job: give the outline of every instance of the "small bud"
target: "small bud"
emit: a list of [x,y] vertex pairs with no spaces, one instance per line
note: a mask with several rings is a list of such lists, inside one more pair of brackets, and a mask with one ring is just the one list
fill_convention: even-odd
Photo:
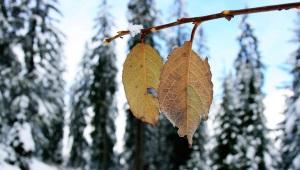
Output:
[[230,14],[230,10],[224,10],[222,13],[225,15],[229,15]]
[[104,45],[109,45],[110,42],[106,39],[104,39],[103,42]]
[[151,28],[150,32],[151,31],[152,32],[156,32],[157,30],[155,28]]
[[182,19],[183,18],[178,18],[177,20],[179,23]]

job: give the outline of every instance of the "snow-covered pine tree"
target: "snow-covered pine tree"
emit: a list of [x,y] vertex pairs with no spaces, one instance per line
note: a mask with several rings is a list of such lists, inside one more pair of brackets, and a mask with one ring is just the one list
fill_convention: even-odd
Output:
[[194,136],[193,142],[192,151],[190,155],[190,159],[184,164],[186,165],[180,166],[180,169],[183,170],[195,170],[193,169],[202,170],[209,170],[210,168],[208,165],[207,160],[208,162],[208,154],[206,150],[205,146],[208,140],[207,129],[207,127],[206,122],[202,121],[199,126]]
[[[205,146],[208,140],[207,127],[207,125],[205,121],[201,121],[201,122],[198,128],[195,133],[195,134],[193,138],[193,142],[192,151],[190,155],[190,159],[184,164],[186,165],[181,166],[180,169],[185,170],[190,170],[194,169],[201,170],[208,170],[210,169],[207,162],[208,162],[208,156],[209,156]],[[208,53],[208,48],[205,44],[205,40],[204,31],[202,27],[200,27],[197,34],[196,35],[195,40],[195,44],[196,50],[198,54],[204,57],[207,57]]]
[[[12,90],[16,87],[16,79],[21,70],[21,64],[12,48],[17,43],[15,42],[19,37],[15,34],[22,29],[24,25],[24,21],[19,15],[23,15],[24,11],[20,10],[21,11],[12,14],[12,5],[16,8],[21,7],[16,3],[9,3],[4,0],[2,0],[0,4],[0,57],[0,112],[0,136],[5,134],[7,131],[4,127],[8,125],[8,122],[11,122],[14,116],[13,114],[9,114],[11,105],[13,98]],[[14,22],[21,22],[20,26],[14,27]],[[5,138],[2,136],[0,140]]]
[[234,159],[236,154],[238,154],[238,151],[236,147],[237,142],[237,137],[238,133],[240,133],[239,129],[239,125],[240,119],[234,114],[236,113],[235,108],[235,101],[236,95],[234,91],[234,79],[230,73],[224,80],[223,85],[223,96],[220,110],[216,117],[216,121],[217,123],[215,129],[215,134],[213,139],[215,143],[212,150],[210,155],[212,164],[211,163],[212,170],[234,170],[239,169],[238,163],[239,164],[238,160]]
[[[114,100],[114,96],[117,86],[115,79],[117,73],[117,69],[115,65],[116,59],[114,48],[114,42],[107,46],[100,44],[104,38],[109,36],[112,28],[112,17],[108,9],[109,8],[106,0],[101,0],[99,12],[96,18],[96,33],[92,40],[92,45],[94,48],[87,47],[85,50],[85,54],[80,64],[79,77],[74,85],[72,90],[73,92],[71,104],[72,109],[70,127],[70,135],[73,140],[69,161],[69,166],[80,169],[99,170],[107,170],[115,168],[117,161],[116,155],[114,154],[113,149],[115,142],[115,130],[114,123],[116,108]],[[91,133],[92,141],[90,148],[87,148],[87,142],[83,135],[84,129],[87,125],[85,121],[85,117],[90,115],[93,113],[91,124],[94,128]]]
[[72,93],[70,99],[70,107],[71,111],[69,127],[70,129],[70,136],[72,140],[72,144],[69,158],[68,165],[73,168],[77,168],[83,170],[88,169],[88,162],[89,158],[88,151],[88,144],[84,136],[84,130],[88,124],[85,119],[89,114],[90,110],[92,106],[89,96],[90,90],[91,85],[93,81],[93,68],[96,64],[92,62],[92,56],[90,52],[91,51],[87,45],[85,49],[86,54],[83,57],[80,64],[80,68],[77,75],[77,79],[74,84],[71,90]]
[[262,170],[267,169],[269,170],[274,169],[274,165],[278,162],[273,152],[274,150],[270,141],[267,137],[268,130],[265,124],[264,109],[263,100],[264,96],[262,91],[263,79],[263,66],[258,48],[258,43],[257,38],[253,35],[253,30],[250,25],[246,20],[248,16],[244,16],[240,25],[242,33],[238,38],[240,50],[234,64],[236,71],[236,84],[237,100],[235,109],[236,111],[235,117],[239,119],[240,123],[239,128],[242,131],[237,134],[238,143],[234,146],[238,148],[238,153],[236,156],[238,160],[238,169],[257,169]]
[[[141,25],[145,28],[146,28],[150,27],[154,25],[156,21],[156,15],[157,11],[155,8],[155,2],[152,0],[130,0],[128,4],[128,22],[132,24]],[[139,34],[134,37],[131,37],[128,43],[129,45],[129,49],[130,49],[136,44],[141,41],[140,40],[140,34]],[[147,35],[145,38],[144,42],[151,45],[151,46],[155,46],[156,45],[154,41],[154,39],[152,35]]]
[[[21,97],[16,96],[20,91],[19,85],[20,81],[18,76],[20,73],[21,64],[16,59],[16,55],[11,47],[14,45],[12,37],[7,40],[5,36],[10,34],[7,32],[1,32],[4,33],[0,37],[0,77],[0,148],[2,157],[0,159],[0,164],[5,163],[13,165],[24,169],[28,169],[28,163],[32,155],[32,151],[34,150],[34,146],[32,140],[29,139],[25,142],[24,134],[31,136],[31,127],[29,123],[27,118],[25,118],[24,112],[16,111],[14,108],[16,105],[24,107],[27,103],[27,98]],[[3,31],[2,22],[7,22],[2,20],[1,21],[0,32]]]
[[96,64],[93,68],[93,80],[90,89],[89,97],[93,107],[94,116],[92,119],[91,123],[94,129],[91,133],[92,141],[90,152],[91,152],[90,161],[90,170],[108,170],[113,168],[116,164],[116,156],[114,155],[113,148],[116,140],[115,135],[115,129],[114,122],[116,114],[116,108],[114,100],[114,95],[116,91],[117,87],[116,80],[117,69],[115,65],[116,59],[113,43],[107,46],[103,45],[99,45],[105,37],[108,37],[111,32],[112,28],[112,23],[113,19],[109,12],[109,7],[106,0],[102,0],[100,6],[99,12],[96,19],[97,24],[96,25],[97,31],[93,39],[93,43],[95,43],[95,47],[96,48],[92,49],[91,56],[92,60],[96,61]]
[[293,80],[291,88],[293,92],[292,96],[288,98],[287,103],[287,108],[285,112],[285,119],[282,125],[283,132],[282,141],[282,145],[281,149],[282,159],[283,160],[281,168],[285,170],[300,170],[300,27],[299,29],[300,23],[300,13],[298,13],[297,22],[296,37],[295,42],[297,43],[298,47],[292,59],[292,69],[291,73],[293,77]]
[[20,61],[21,56],[19,56],[15,50],[17,46],[20,46],[19,41],[27,23],[28,15],[30,10],[27,8],[28,2],[22,1],[1,0],[0,7],[0,75],[0,148],[1,154],[0,159],[0,164],[4,164],[6,163],[20,168],[23,170],[28,170],[28,164],[32,156],[32,152],[34,151],[35,147],[32,137],[32,130],[29,119],[24,111],[28,104],[28,98],[22,94],[23,90],[23,78],[21,74],[22,69],[22,65]]
[[62,163],[62,157],[61,153],[62,149],[63,125],[64,109],[64,82],[62,78],[63,67],[62,50],[62,33],[55,27],[56,19],[52,15],[60,14],[56,0],[41,1],[39,0],[29,0],[27,7],[30,11],[29,12],[26,30],[20,41],[22,50],[24,54],[24,58],[26,71],[24,73],[23,95],[28,97],[29,104],[24,111],[31,123],[34,136],[33,136],[36,146],[35,154],[41,159],[50,163],[54,163],[58,164]]
[[[183,41],[187,41],[189,37],[189,31],[185,25],[180,25],[170,29],[173,31],[168,31],[167,37],[168,37],[167,43],[168,47],[168,51],[171,51],[174,47],[178,47],[182,45],[185,42]],[[188,17],[188,15],[186,11],[187,2],[186,1],[188,0],[173,0],[173,4],[171,7],[170,12],[171,14],[170,19],[173,21],[183,17]]]
[[126,170],[143,170],[145,166],[144,165],[145,160],[144,152],[148,152],[145,149],[145,138],[145,130],[146,128],[144,124],[134,117],[132,112],[131,112],[129,108],[126,112],[127,115],[126,122],[125,137],[124,135],[125,141],[124,150],[122,154],[122,158],[124,162],[124,166]]
[[[161,132],[161,134],[165,136],[165,142],[167,147],[165,155],[167,155],[164,160],[168,165],[167,169],[178,170],[182,166],[186,164],[187,160],[189,160],[192,149],[190,148],[186,139],[179,136],[176,130],[170,122],[165,116],[161,116],[160,120],[159,129]],[[184,42],[184,41],[188,40],[188,31],[186,26],[182,25],[172,28],[168,32],[166,36],[167,38],[166,42],[167,42],[168,53],[175,47],[181,46]],[[169,15],[170,20],[177,20],[178,18],[187,17],[188,15],[186,11],[186,7],[187,3],[186,0],[173,0],[170,11],[170,17]]]
[[[165,157],[164,152],[165,146],[160,144],[165,144],[163,134],[162,136],[160,132],[160,128],[153,127],[144,123],[139,120],[135,119],[130,111],[127,111],[127,117],[125,137],[125,142],[124,151],[122,154],[122,159],[124,160],[126,169],[135,170],[167,169],[163,166],[167,166],[168,164],[162,161]],[[143,25],[145,28],[154,25],[156,21],[156,13],[155,4],[153,0],[130,0],[128,6],[128,19],[129,23]],[[136,43],[140,42],[140,35],[138,35],[129,39],[129,49],[131,49]],[[152,47],[156,46],[154,39],[152,35],[146,35],[144,42],[151,45]]]

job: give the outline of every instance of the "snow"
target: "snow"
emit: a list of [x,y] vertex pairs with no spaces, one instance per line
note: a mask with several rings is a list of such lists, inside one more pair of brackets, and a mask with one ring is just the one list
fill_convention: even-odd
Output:
[[285,131],[289,133],[291,132],[294,126],[295,121],[293,120],[295,120],[294,117],[288,117],[286,121],[285,127]]
[[[42,162],[37,159],[33,158],[35,159],[32,159],[29,163],[29,170],[59,170],[59,168],[52,166],[46,164]],[[11,165],[7,163],[3,162],[1,163],[0,161],[0,170],[22,170],[19,167]]]
[[32,159],[32,161],[30,165],[30,170],[58,170],[57,168],[50,166],[36,159]]
[[267,167],[272,167],[272,159],[270,155],[266,153],[264,153],[264,160],[266,164],[267,165],[269,166]]
[[249,125],[247,128],[248,133],[249,132],[253,131],[254,127],[253,125]]
[[138,34],[140,33],[141,29],[143,29],[143,26],[141,25],[136,25],[129,23],[128,27],[128,31],[129,31],[131,36],[133,37]]
[[235,158],[235,156],[231,154],[228,154],[225,160],[226,163],[230,164],[234,162]]
[[300,113],[300,96],[295,102],[295,107],[296,113]]
[[20,140],[23,144],[23,146],[26,152],[27,151],[33,151],[35,147],[35,146],[31,132],[31,128],[30,124],[26,123],[24,123],[19,129],[19,134]]
[[248,158],[253,158],[255,155],[255,148],[252,146],[250,146],[247,151],[247,153],[246,153]]
[[4,163],[4,161],[8,156],[7,152],[5,151],[5,147],[4,146],[0,144],[0,166],[3,161]]
[[294,157],[293,164],[293,165],[295,169],[300,169],[300,155],[299,153],[295,159]]
[[19,168],[9,164],[5,162],[5,158],[6,160],[9,156],[6,148],[4,145],[0,144],[0,170],[20,170]]
[[29,105],[29,101],[28,97],[23,95],[23,96],[20,97],[20,106],[23,108],[27,108]]
[[6,163],[1,164],[0,162],[0,170],[21,170],[19,167],[13,166]]

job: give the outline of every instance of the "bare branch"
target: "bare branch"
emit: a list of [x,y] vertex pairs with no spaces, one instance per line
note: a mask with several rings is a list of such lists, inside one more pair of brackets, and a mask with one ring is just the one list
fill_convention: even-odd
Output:
[[[279,10],[288,10],[294,8],[300,9],[300,2],[295,2],[297,3],[291,3],[275,5],[259,7],[235,10],[225,10],[219,13],[204,16],[187,18],[183,18],[177,19],[177,21],[170,23],[151,27],[143,29],[141,29],[141,34],[146,35],[152,32],[154,32],[179,25],[189,23],[202,23],[206,21],[222,18],[226,18],[229,22],[234,16],[239,15],[249,14],[256,13],[272,11]],[[104,39],[104,43],[109,43],[115,39],[122,37],[130,33],[127,29],[126,31],[119,31],[115,36],[108,38]]]

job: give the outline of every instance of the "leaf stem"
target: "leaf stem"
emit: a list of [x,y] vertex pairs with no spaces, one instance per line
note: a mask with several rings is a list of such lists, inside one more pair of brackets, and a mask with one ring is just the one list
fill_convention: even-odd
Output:
[[194,36],[197,29],[200,24],[200,22],[196,22],[195,21],[194,26],[191,33],[190,41],[193,42]]

